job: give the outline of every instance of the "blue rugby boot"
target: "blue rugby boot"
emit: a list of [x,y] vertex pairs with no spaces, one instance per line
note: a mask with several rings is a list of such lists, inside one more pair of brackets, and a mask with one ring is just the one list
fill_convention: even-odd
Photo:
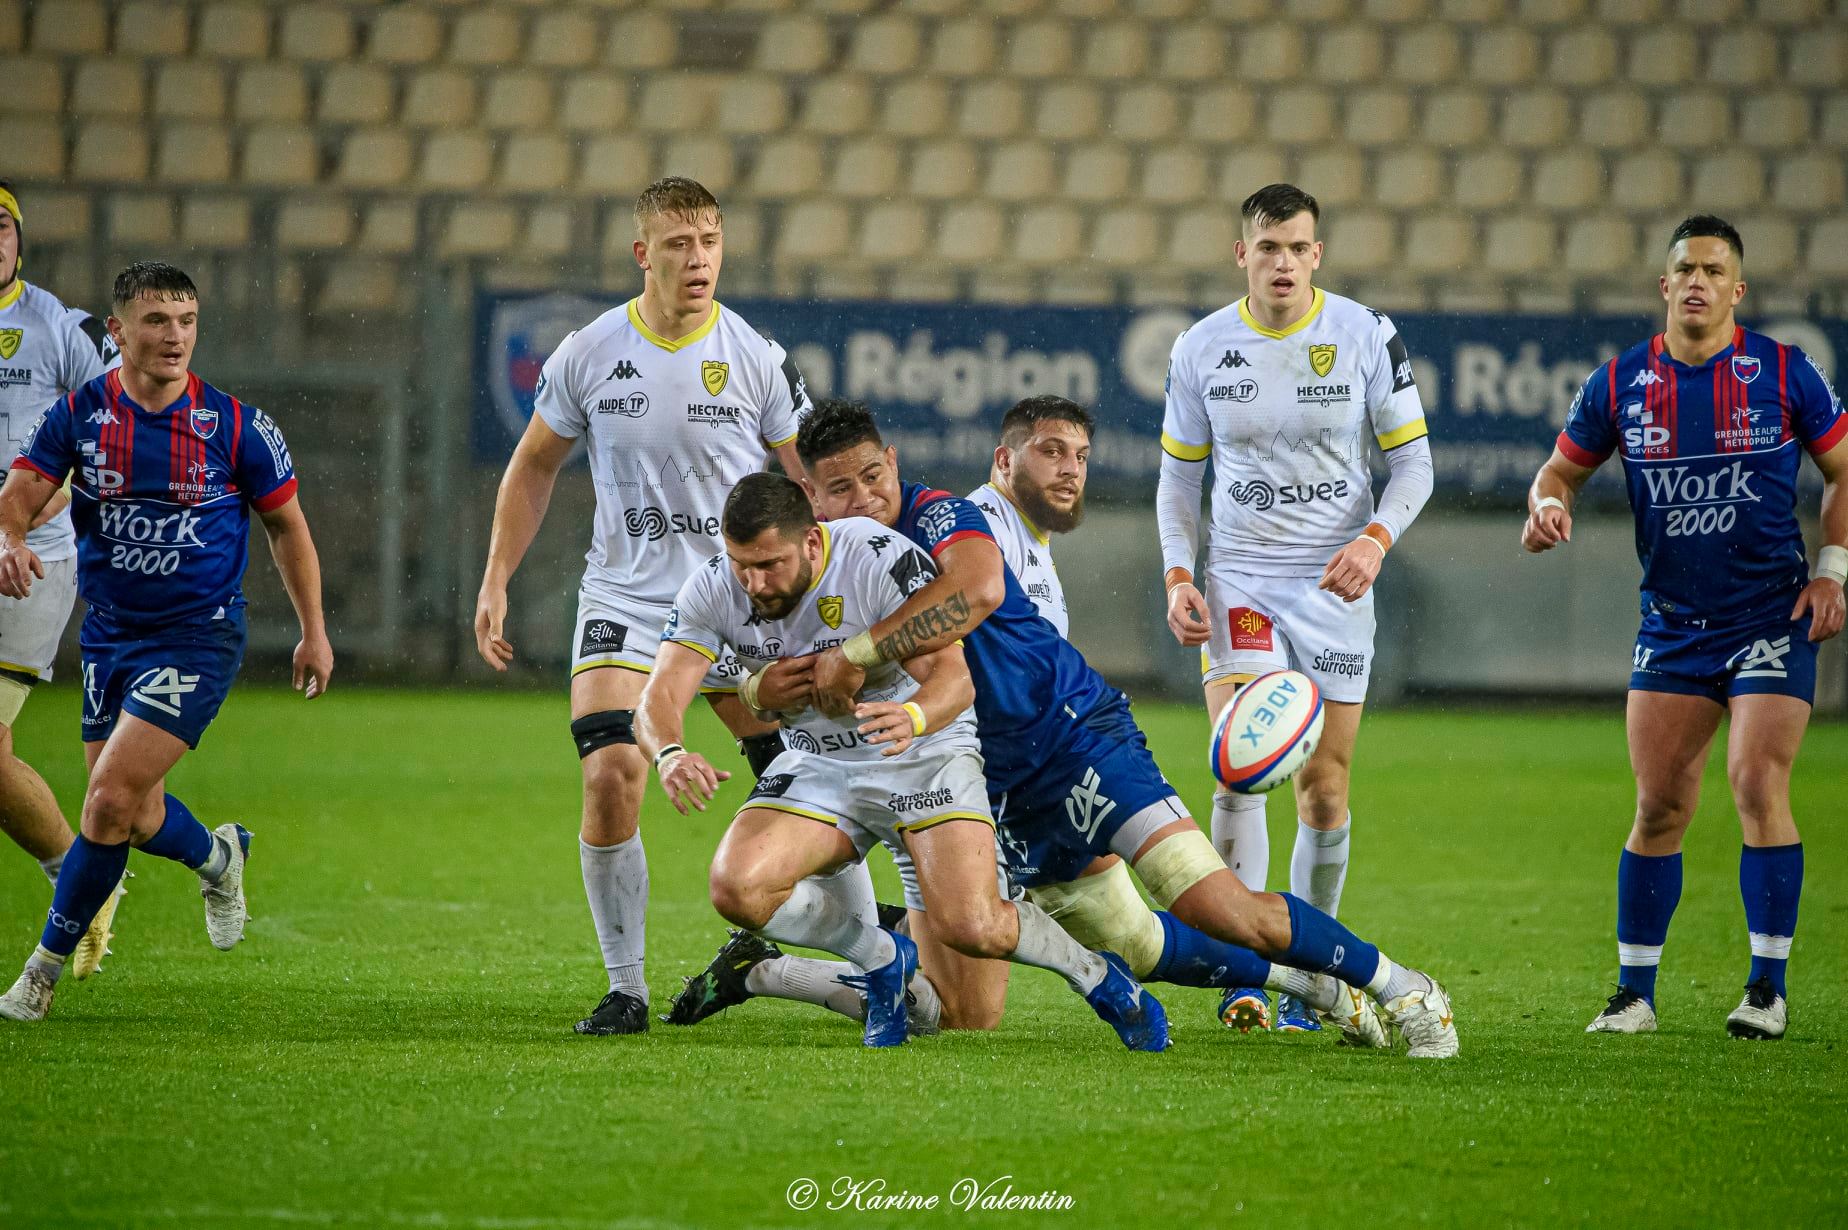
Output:
[[1246,1033],[1256,1030],[1265,1032],[1271,1028],[1270,1003],[1266,991],[1258,988],[1229,988],[1223,993],[1218,1010],[1219,1018],[1224,1026]]
[[1320,1031],[1322,1026],[1318,1013],[1310,1004],[1292,995],[1280,994],[1277,1006],[1278,1011],[1277,1030],[1284,1032],[1311,1032]]
[[919,953],[914,942],[905,936],[881,927],[893,939],[896,950],[894,957],[886,964],[859,975],[842,975],[838,981],[863,991],[865,998],[864,1044],[869,1047],[895,1047],[907,1042],[909,1031],[907,989],[917,970]]
[[1133,976],[1124,959],[1113,953],[1102,951],[1101,956],[1109,967],[1106,977],[1084,997],[1100,1018],[1113,1027],[1127,1048],[1138,1051],[1164,1051],[1169,1045],[1168,1025],[1164,1007]]

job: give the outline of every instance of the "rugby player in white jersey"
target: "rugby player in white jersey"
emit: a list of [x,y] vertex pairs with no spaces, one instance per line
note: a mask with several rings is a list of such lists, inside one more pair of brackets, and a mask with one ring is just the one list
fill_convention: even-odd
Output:
[[[36,860],[54,886],[74,835],[40,774],[15,754],[11,728],[36,683],[51,679],[53,661],[77,594],[76,542],[68,511],[68,492],[56,491],[25,539],[46,570],[24,599],[0,598],[0,829]],[[10,184],[0,180],[0,430],[7,459],[16,456],[46,407],[104,372],[118,357],[104,323],[79,310],[68,308],[51,293],[23,279],[23,210]],[[91,922],[71,958],[70,973],[80,980],[99,970],[123,888],[119,884]]]
[[[635,746],[632,721],[674,597],[687,575],[720,548],[719,517],[727,491],[775,457],[789,473],[801,473],[793,442],[810,399],[784,349],[714,300],[723,254],[722,215],[716,199],[694,180],[667,177],[649,186],[636,200],[634,256],[643,273],[642,294],[569,336],[544,365],[532,417],[502,479],[474,624],[479,654],[496,671],[505,671],[515,651],[504,635],[508,584],[540,527],[557,474],[579,440],[586,437],[597,511],[578,603],[571,676],[571,733],[581,758],[584,794],[579,841],[583,880],[609,981],[609,992],[576,1030],[585,1034],[638,1033],[648,1028],[644,958],[648,874],[638,823],[648,765]],[[737,701],[738,667],[727,656],[712,664],[701,687],[757,772],[782,750],[780,735]],[[871,884],[855,869],[870,911]]]
[[[719,846],[711,870],[712,903],[727,920],[773,940],[833,952],[864,972],[850,977],[866,994],[864,1041],[870,1046],[896,1046],[908,1038],[906,991],[917,971],[918,948],[909,938],[852,913],[808,878],[859,862],[874,844],[885,844],[898,864],[909,910],[928,914],[937,941],[973,958],[1000,958],[1057,972],[1135,1050],[1164,1050],[1168,1041],[1165,1015],[1116,955],[1085,950],[1032,902],[1005,900],[973,712],[974,688],[959,644],[881,664],[869,673],[849,712],[822,713],[809,687],[762,679],[752,690],[753,706],[782,716],[788,746],[761,777]],[[936,565],[922,551],[875,520],[854,517],[818,525],[807,493],[788,477],[761,473],[741,480],[722,510],[724,551],[690,576],[679,592],[660,646],[658,666],[642,697],[637,736],[677,810],[703,809],[727,776],[682,744],[682,717],[709,665],[728,649],[755,672],[789,656],[807,657],[875,626],[936,577]]]
[[[1066,882],[1037,875],[1019,889],[1084,947],[1118,954],[1138,980],[1221,988],[1256,984],[1298,994],[1334,1016],[1346,1041],[1363,1047],[1386,1048],[1390,1040],[1366,996],[1333,978],[1274,964],[1251,951],[1211,939],[1167,912],[1156,913],[1139,894],[1121,857],[1109,854],[1075,863]],[[1074,531],[1081,522],[1094,420],[1084,408],[1062,397],[1042,396],[1022,400],[1005,414],[989,480],[966,498],[989,530],[965,541],[988,539],[1027,606],[1063,637],[1069,624],[1063,591],[1052,557],[1051,534]],[[755,997],[783,998],[816,1004],[860,1021],[866,1001],[845,964],[786,953],[749,931],[739,930],[676,997],[666,1021],[688,1026]],[[869,516],[894,529],[904,501],[893,448],[883,445],[868,409],[857,403],[821,401],[798,439],[808,474],[803,485],[828,519]],[[968,957],[938,941],[929,915],[898,910],[888,925],[913,939],[920,949],[920,971],[911,983],[910,1014],[912,1031],[995,1028],[1004,1012],[1009,968],[1005,962]],[[1012,867],[1036,864],[1035,841],[998,833]],[[970,568],[970,559],[952,546],[937,557],[944,577]],[[963,539],[958,529],[942,537],[945,544]]]
[[[1316,200],[1295,186],[1273,183],[1244,200],[1236,259],[1248,276],[1249,295],[1185,330],[1171,352],[1157,501],[1170,629],[1184,646],[1202,646],[1207,711],[1216,716],[1241,684],[1266,671],[1295,667],[1315,680],[1327,705],[1322,742],[1294,781],[1299,821],[1290,873],[1292,892],[1332,916],[1337,910],[1348,864],[1350,768],[1372,663],[1375,623],[1371,590],[1386,555],[1416,517],[1432,490],[1432,465],[1423,412],[1404,344],[1385,315],[1312,285],[1322,257]],[[1213,843],[1247,887],[1262,891],[1269,869],[1264,796],[1220,791],[1214,800]],[[1221,1018],[1245,1029],[1268,1026],[1269,1005],[1261,989],[1228,992]],[[1204,584],[1197,583],[1200,493],[1208,458],[1215,470]],[[1278,1003],[1281,1028],[1317,1029],[1316,1015],[1291,996]],[[1367,460],[1375,445],[1392,470],[1376,509]]]

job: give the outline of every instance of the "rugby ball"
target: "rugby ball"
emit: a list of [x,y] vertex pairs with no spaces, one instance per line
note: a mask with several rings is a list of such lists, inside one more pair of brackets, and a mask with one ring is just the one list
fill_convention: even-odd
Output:
[[1300,671],[1286,670],[1261,674],[1239,690],[1220,712],[1214,724],[1210,752],[1214,775],[1227,789],[1244,794],[1264,794],[1289,781],[1314,752],[1322,732],[1324,719],[1322,699],[1314,682]]

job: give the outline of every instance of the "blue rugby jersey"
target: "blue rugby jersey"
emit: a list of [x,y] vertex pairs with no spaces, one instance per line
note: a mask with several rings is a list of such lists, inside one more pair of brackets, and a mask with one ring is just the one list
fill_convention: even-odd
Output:
[[[1039,611],[1012,572],[1004,567],[1005,595],[1001,604],[978,626],[963,636],[964,651],[974,684],[977,724],[991,797],[1008,792],[1045,764],[1048,756],[1065,743],[1076,724],[1118,695]],[[935,557],[954,542],[977,536],[995,542],[988,520],[971,501],[918,483],[904,483],[897,530]]]
[[1740,327],[1729,345],[1698,367],[1680,363],[1669,354],[1661,333],[1594,370],[1574,401],[1557,447],[1573,463],[1594,468],[1620,448],[1642,566],[1642,605],[1679,619],[1724,621],[1790,604],[1808,579],[1806,557],[1795,509],[1801,445],[1820,456],[1848,437],[1848,416],[1820,370],[1803,351]]
[[279,428],[268,416],[190,375],[183,395],[161,411],[146,411],[125,394],[118,371],[109,371],[55,403],[41,417],[13,466],[31,469],[56,484],[72,476],[72,515],[78,541],[79,589],[88,604],[114,620],[140,626],[182,623],[243,605],[240,583],[246,567],[250,508],[268,512],[287,503],[297,489],[290,454]]

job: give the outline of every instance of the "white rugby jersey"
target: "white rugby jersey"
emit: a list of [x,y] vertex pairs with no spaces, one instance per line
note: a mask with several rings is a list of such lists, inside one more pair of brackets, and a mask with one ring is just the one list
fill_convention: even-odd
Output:
[[1013,501],[992,483],[986,483],[965,497],[983,513],[1009,567],[1042,616],[1052,623],[1061,636],[1069,637],[1069,614],[1063,589],[1054,564],[1049,537],[1037,529]]
[[720,547],[720,516],[727,493],[742,477],[765,468],[770,449],[792,440],[811,405],[803,381],[784,349],[716,302],[705,324],[673,342],[647,328],[634,299],[567,337],[544,365],[534,410],[553,431],[569,439],[586,435],[596,498],[595,524],[583,583],[632,608],[666,610],[686,577]]
[[1212,460],[1214,471],[1208,558],[1260,576],[1319,576],[1335,551],[1358,536],[1375,513],[1367,449],[1390,450],[1427,435],[1424,414],[1405,347],[1389,318],[1355,301],[1315,289],[1309,313],[1283,330],[1269,330],[1253,318],[1244,299],[1205,318],[1179,336],[1171,354],[1162,440],[1163,450],[1182,461]]
[[[117,361],[117,349],[102,323],[81,310],[69,308],[44,288],[18,280],[0,296],[0,432],[4,433],[7,459],[16,456],[49,405],[101,374]],[[27,535],[27,545],[45,561],[73,558],[77,550],[68,508]]]
[[[723,552],[709,558],[686,579],[668,616],[661,639],[687,645],[715,662],[729,645],[747,670],[755,672],[777,659],[818,653],[876,625],[937,575],[935,564],[907,538],[869,518],[853,517],[822,524],[823,554],[810,587],[791,615],[777,621],[757,617]],[[856,730],[861,721],[850,714],[834,718],[811,708],[783,716],[784,740],[791,748],[846,761],[880,761],[882,745],[867,744]],[[870,671],[857,697],[863,702],[904,702],[916,694],[920,685],[897,663],[884,663]],[[972,708],[944,728],[918,741],[939,749],[955,742],[979,753]]]

